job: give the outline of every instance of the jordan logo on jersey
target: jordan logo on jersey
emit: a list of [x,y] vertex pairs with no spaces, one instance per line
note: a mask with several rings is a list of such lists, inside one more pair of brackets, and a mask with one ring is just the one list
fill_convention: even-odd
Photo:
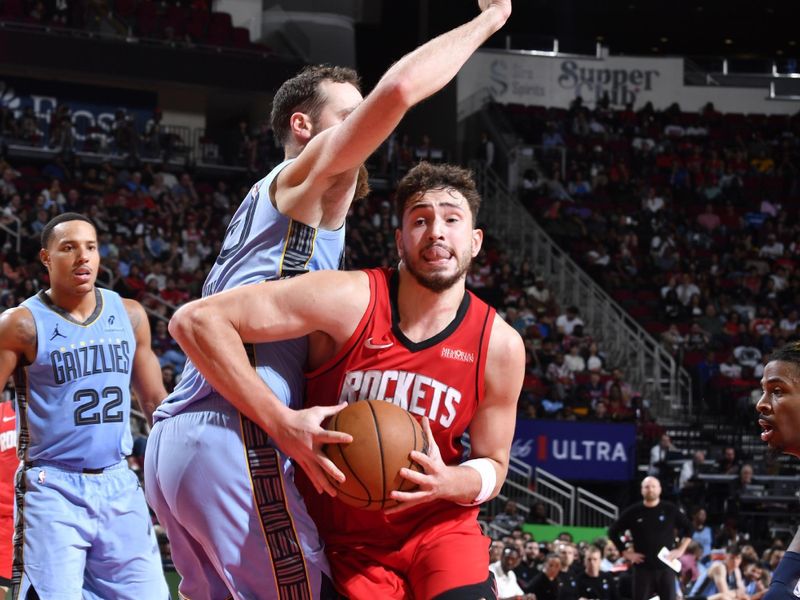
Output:
[[378,399],[391,402],[413,414],[427,417],[432,421],[437,422],[443,427],[449,427],[455,419],[458,406],[462,398],[462,394],[459,390],[428,376],[417,373],[398,370],[369,370],[365,371],[350,371],[346,373],[339,398],[339,403],[345,402],[350,403],[366,399]]
[[59,332],[58,325],[56,325],[50,338],[50,342],[58,337],[66,338],[67,337],[63,334]]

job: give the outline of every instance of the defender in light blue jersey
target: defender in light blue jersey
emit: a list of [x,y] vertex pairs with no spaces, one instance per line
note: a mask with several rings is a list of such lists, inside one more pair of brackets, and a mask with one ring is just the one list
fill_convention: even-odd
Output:
[[[293,483],[289,457],[306,472],[318,491],[336,495],[329,477],[343,481],[343,475],[321,451],[322,444],[349,442],[351,436],[322,429],[321,423],[344,406],[301,409],[303,372],[307,351],[305,339],[245,347],[237,336],[214,341],[228,352],[248,359],[259,375],[255,389],[234,374],[221,372],[201,355],[187,366],[179,387],[157,410],[145,459],[146,495],[168,533],[174,562],[182,578],[180,592],[191,600],[317,598],[328,595],[327,565],[316,530]],[[344,249],[344,221],[353,199],[366,193],[364,162],[392,132],[410,107],[447,85],[471,54],[504,23],[510,12],[509,0],[479,0],[481,16],[432,40],[396,62],[363,101],[355,72],[348,69],[320,66],[306,68],[281,86],[273,99],[272,124],[277,139],[284,147],[286,160],[252,188],[228,228],[222,250],[205,283],[204,296],[262,280],[282,278],[311,270],[338,268]],[[239,385],[242,392],[223,397],[217,390]]]
[[13,372],[16,393],[18,452],[22,464],[16,478],[16,506],[12,587],[14,598],[115,598],[132,600],[169,598],[153,527],[138,479],[125,462],[132,446],[129,420],[132,384],[147,415],[166,396],[157,359],[151,350],[149,323],[140,304],[94,286],[99,263],[96,229],[88,218],[69,212],[51,220],[43,229],[41,259],[50,274],[51,288],[25,300],[20,307],[0,314],[0,381],[5,382]]
[[[759,424],[762,430],[761,438],[771,449],[800,458],[800,342],[794,341],[785,345],[770,355],[769,362],[765,365],[761,383],[762,395],[756,406]],[[800,596],[800,528],[798,530],[775,571],[768,592],[763,596],[764,600],[797,600]]]

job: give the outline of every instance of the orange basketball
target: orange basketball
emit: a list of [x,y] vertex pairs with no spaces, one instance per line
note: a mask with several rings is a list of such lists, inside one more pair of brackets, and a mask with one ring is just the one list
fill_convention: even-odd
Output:
[[337,497],[348,505],[367,510],[379,510],[389,508],[398,503],[389,497],[392,490],[411,491],[417,486],[400,476],[399,471],[402,466],[422,472],[422,468],[408,457],[413,449],[427,454],[428,444],[421,426],[413,416],[405,410],[387,401],[366,400],[353,403],[332,417],[326,428],[351,434],[354,442],[347,444],[329,444],[324,447],[324,452],[345,475],[346,480],[343,484],[333,481],[337,488]]

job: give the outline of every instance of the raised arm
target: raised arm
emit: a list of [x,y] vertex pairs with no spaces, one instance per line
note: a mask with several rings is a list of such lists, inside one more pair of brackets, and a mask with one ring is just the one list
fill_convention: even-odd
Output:
[[150,425],[152,425],[152,416],[154,411],[167,395],[163,382],[159,361],[152,349],[151,342],[151,332],[148,318],[144,309],[138,302],[128,299],[122,299],[133,329],[137,346],[133,359],[131,375],[131,383],[140,407]]
[[[242,343],[258,343],[297,338],[315,331],[323,332],[330,340],[333,348],[347,340],[355,329],[369,302],[369,286],[367,276],[360,272],[319,271],[292,278],[244,286],[200,299],[182,306],[174,315],[169,326],[170,332],[208,382],[235,407],[269,434],[283,452],[294,458],[306,472],[318,488],[334,495],[335,491],[323,471],[342,480],[342,474],[319,450],[323,443],[351,442],[350,436],[335,432],[325,432],[320,426],[320,422],[343,407],[319,407],[295,412],[280,401],[252,367]],[[336,311],[318,309],[322,306],[338,306]]]
[[[321,133],[312,139],[294,162],[281,173],[274,199],[280,211],[310,225],[316,225],[320,218],[319,199],[329,190],[340,185],[339,177],[358,168],[380,145],[398,125],[405,114],[412,106],[435,93],[452,80],[466,61],[490,36],[501,28],[511,13],[511,0],[479,0],[481,13],[470,21],[431,40],[402,58],[387,71],[370,94],[343,122]],[[342,195],[334,201],[343,204],[345,212],[353,196]]]

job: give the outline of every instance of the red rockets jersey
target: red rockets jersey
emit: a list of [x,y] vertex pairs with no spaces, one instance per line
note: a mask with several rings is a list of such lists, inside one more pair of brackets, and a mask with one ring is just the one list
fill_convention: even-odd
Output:
[[14,485],[15,473],[19,465],[16,449],[16,419],[12,401],[0,402],[0,517],[13,515],[14,495]]
[[[411,342],[398,327],[397,295],[398,275],[394,269],[365,270],[369,278],[371,298],[368,307],[355,332],[336,356],[316,370],[307,374],[306,406],[326,405],[370,399],[378,399],[393,402],[419,419],[426,415],[445,464],[457,464],[463,461],[461,439],[484,396],[484,374],[490,335],[495,311],[471,293],[466,292],[453,321],[440,334],[421,342]],[[380,511],[366,511],[350,507],[324,494],[318,495],[302,473],[298,473],[298,484],[326,543],[335,543],[338,538],[353,544],[362,533],[366,542],[380,543],[375,532],[386,533],[381,538],[387,542],[416,526],[418,519],[424,519],[426,526],[436,520],[434,512],[444,518],[463,518],[465,512],[478,510],[442,501],[389,516]]]

